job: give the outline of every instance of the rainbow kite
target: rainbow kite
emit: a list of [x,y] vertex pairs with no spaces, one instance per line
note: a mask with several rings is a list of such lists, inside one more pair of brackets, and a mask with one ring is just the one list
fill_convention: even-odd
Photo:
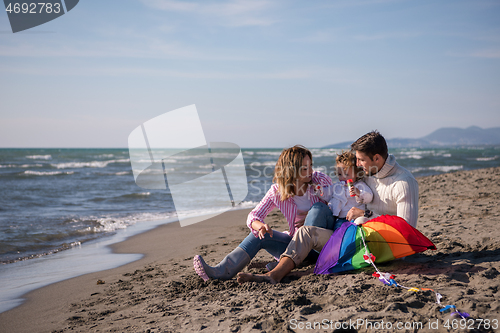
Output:
[[[436,250],[435,245],[426,237],[417,230],[411,226],[403,219],[397,216],[386,215],[382,215],[371,220],[360,226],[349,222],[343,223],[339,229],[335,230],[331,237],[323,248],[318,258],[314,273],[317,274],[327,274],[351,270],[365,267],[370,265],[370,261],[379,263],[407,256],[430,249]],[[366,244],[366,248],[363,242],[363,237]]]

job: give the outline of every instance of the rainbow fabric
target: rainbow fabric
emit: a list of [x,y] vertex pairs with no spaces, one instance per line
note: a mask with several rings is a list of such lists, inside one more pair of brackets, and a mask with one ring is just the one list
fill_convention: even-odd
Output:
[[343,223],[341,227],[334,231],[331,237],[322,250],[317,261],[314,274],[328,274],[351,270],[365,267],[370,265],[363,257],[366,253],[361,237],[361,232],[363,232],[366,244],[372,254],[376,257],[375,262],[379,263],[408,256],[416,253],[425,251],[429,249],[436,250],[435,245],[426,237],[417,230],[411,226],[403,219],[397,216],[386,215],[382,215],[371,220],[360,226],[350,222]]

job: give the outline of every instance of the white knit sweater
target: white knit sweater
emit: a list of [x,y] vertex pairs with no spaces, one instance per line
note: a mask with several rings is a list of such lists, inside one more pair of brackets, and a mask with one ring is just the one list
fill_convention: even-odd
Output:
[[[397,163],[395,158],[391,153],[388,157],[382,169],[374,175],[366,178],[365,182],[373,190],[373,199],[371,203],[367,204],[367,208],[373,211],[374,215],[370,219],[385,214],[392,215],[396,215],[404,219],[412,226],[416,228],[418,216],[418,204],[419,196],[418,183],[412,174]],[[368,219],[363,217],[356,219],[356,223],[365,223]]]

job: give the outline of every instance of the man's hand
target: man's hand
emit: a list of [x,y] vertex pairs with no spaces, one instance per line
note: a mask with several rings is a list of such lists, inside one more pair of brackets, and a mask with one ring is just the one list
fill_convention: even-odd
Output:
[[347,214],[346,218],[349,222],[350,221],[354,220],[359,217],[364,216],[364,210],[358,209],[360,208],[352,207]]

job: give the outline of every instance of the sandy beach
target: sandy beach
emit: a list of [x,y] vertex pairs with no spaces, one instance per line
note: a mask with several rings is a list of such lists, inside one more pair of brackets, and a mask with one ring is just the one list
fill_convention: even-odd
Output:
[[[240,286],[235,280],[205,282],[195,274],[192,265],[193,256],[201,253],[209,264],[216,264],[249,233],[245,223],[248,210],[232,211],[195,225],[181,228],[176,222],[133,237],[112,247],[116,253],[144,253],[143,259],[115,269],[89,274],[50,285],[29,293],[24,304],[0,315],[0,332],[206,332],[275,332],[296,331],[327,332],[342,331],[340,324],[352,332],[376,331],[413,332],[446,332],[446,322],[452,331],[485,332],[500,330],[500,238],[498,205],[500,201],[500,167],[470,171],[463,171],[419,178],[420,196],[418,229],[436,245],[437,251],[428,251],[399,260],[378,265],[381,270],[393,273],[400,284],[410,287],[431,288],[442,295],[442,303],[456,306],[458,310],[470,314],[464,328],[460,330],[459,318],[440,312],[433,291],[415,292],[387,286],[372,276],[373,267],[335,275],[287,277],[278,285],[248,283]],[[273,259],[263,250],[244,271],[265,272],[264,265]],[[279,231],[288,227],[281,213],[275,209],[265,221]],[[296,270],[303,271],[312,267],[312,263],[305,263]]]

